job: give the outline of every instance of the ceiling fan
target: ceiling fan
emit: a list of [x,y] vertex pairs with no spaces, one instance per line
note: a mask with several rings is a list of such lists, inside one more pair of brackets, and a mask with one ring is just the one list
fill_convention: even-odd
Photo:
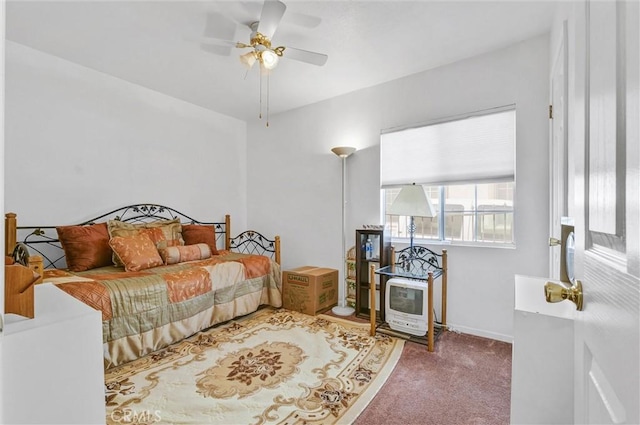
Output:
[[254,22],[249,25],[252,31],[248,43],[217,39],[204,40],[205,43],[230,46],[242,49],[251,49],[239,57],[241,62],[250,69],[257,61],[264,70],[274,69],[278,64],[280,57],[291,59],[323,67],[329,57],[325,54],[319,53],[286,46],[273,47],[271,41],[286,10],[286,5],[278,0],[265,0],[262,9],[259,21]]

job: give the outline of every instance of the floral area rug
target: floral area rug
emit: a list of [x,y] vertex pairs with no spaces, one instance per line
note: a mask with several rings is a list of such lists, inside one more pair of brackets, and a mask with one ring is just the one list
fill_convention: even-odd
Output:
[[197,334],[179,343],[134,361],[109,370],[105,372],[107,424],[139,423],[204,424],[347,424],[353,422],[372,399],[391,373],[401,355],[404,340],[384,335],[368,336],[369,326],[325,315],[311,316],[283,309],[265,309],[245,317]]

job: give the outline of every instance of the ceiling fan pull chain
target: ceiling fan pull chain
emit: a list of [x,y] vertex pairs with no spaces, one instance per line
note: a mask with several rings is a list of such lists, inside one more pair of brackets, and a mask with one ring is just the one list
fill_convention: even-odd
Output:
[[266,127],[269,127],[269,105],[270,101],[269,97],[270,91],[269,89],[270,85],[270,73],[267,73],[267,97],[266,101],[267,105],[266,106]]
[[262,76],[260,73],[259,78],[259,83],[260,87],[259,92],[260,99],[259,103],[260,105],[259,118],[262,119],[262,80]]

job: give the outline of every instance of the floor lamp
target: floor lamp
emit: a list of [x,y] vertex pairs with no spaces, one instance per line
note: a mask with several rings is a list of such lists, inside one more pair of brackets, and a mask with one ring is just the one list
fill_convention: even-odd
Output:
[[332,152],[341,158],[342,162],[342,249],[343,271],[343,278],[339,285],[339,296],[338,305],[331,309],[333,313],[340,316],[348,316],[354,313],[354,308],[347,306],[346,297],[346,279],[347,275],[346,254],[346,225],[345,221],[346,199],[346,158],[356,151],[356,149],[352,147],[336,147],[331,149]]

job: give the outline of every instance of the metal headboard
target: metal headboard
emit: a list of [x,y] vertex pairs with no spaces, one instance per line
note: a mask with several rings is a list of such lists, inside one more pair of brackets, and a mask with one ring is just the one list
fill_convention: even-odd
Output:
[[[222,248],[226,247],[228,220],[224,222],[205,222],[197,220],[172,208],[156,204],[135,204],[119,208],[76,225],[88,225],[109,220],[115,220],[135,224],[146,223],[161,220],[172,220],[179,219],[182,224],[213,225],[215,233],[217,245]],[[56,226],[17,226],[16,242],[24,244],[31,251],[43,257],[44,268],[64,268],[66,263],[63,250],[57,235]]]

